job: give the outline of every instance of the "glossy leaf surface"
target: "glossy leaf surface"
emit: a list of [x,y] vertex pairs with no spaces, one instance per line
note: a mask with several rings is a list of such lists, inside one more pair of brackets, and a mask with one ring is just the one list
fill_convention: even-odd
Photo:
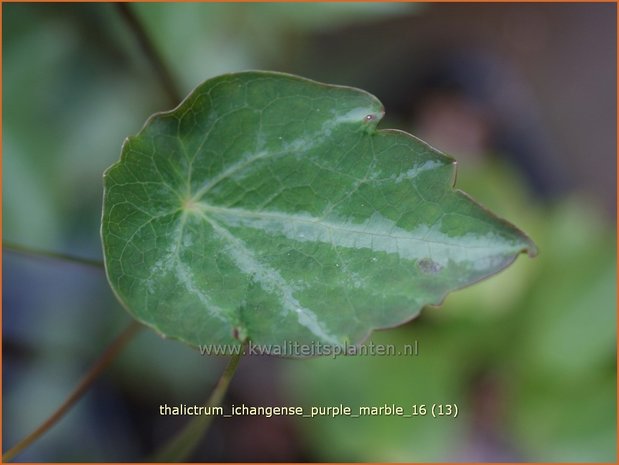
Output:
[[138,135],[126,139],[120,161],[105,171],[102,235],[108,278],[116,294],[133,316],[163,334],[193,344],[237,344],[246,337],[259,344],[320,343],[337,345],[360,342],[371,330],[397,325],[415,317],[424,305],[439,304],[448,292],[471,284],[508,266],[520,252],[535,253],[535,246],[524,234],[453,189],[456,163],[406,132],[376,129],[384,111],[381,103],[370,94],[354,88],[326,85],[290,75],[265,72],[246,72],[219,76],[200,85],[173,111],[152,116]]

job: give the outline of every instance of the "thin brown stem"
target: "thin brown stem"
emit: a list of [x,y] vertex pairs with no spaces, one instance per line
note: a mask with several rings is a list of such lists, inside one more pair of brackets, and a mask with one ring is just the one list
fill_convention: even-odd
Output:
[[67,412],[85,393],[93,383],[111,363],[119,353],[134,336],[142,326],[137,321],[132,321],[128,327],[111,343],[90,369],[77,386],[58,409],[37,428],[31,433],[2,455],[2,462],[8,462],[38,439],[61,419]]
[[2,244],[3,249],[16,253],[37,258],[44,258],[63,261],[97,268],[101,269],[104,268],[104,263],[98,260],[78,257],[68,254],[53,251],[49,251],[4,241]]
[[127,24],[135,36],[143,52],[152,65],[171,104],[175,107],[181,100],[181,95],[179,91],[178,86],[169,67],[155,46],[153,41],[139,18],[135,13],[130,4],[122,2],[123,3],[115,3],[116,8]]

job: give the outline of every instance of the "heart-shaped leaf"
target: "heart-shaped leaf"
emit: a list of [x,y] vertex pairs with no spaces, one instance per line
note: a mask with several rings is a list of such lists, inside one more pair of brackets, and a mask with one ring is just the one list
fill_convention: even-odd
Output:
[[424,305],[440,303],[448,292],[472,284],[508,266],[523,250],[535,254],[535,245],[517,228],[493,215],[453,188],[456,162],[403,131],[375,129],[385,111],[376,97],[358,89],[322,84],[291,75],[267,72],[245,72],[212,78],[198,87],[173,111],[153,115],[139,134],[124,143],[120,161],[106,171],[102,226],[103,247],[108,278],[115,293],[135,318],[163,334],[193,344],[236,344],[247,338],[258,344],[358,344],[371,330],[400,324],[416,316]]

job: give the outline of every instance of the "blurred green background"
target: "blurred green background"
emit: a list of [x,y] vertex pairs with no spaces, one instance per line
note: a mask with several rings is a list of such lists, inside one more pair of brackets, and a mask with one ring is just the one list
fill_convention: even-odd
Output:
[[[268,69],[290,72],[330,83],[352,85],[369,90],[384,102],[388,113],[381,125],[410,131],[459,160],[458,186],[495,212],[522,227],[537,243],[541,252],[534,261],[522,256],[505,272],[471,288],[451,294],[441,308],[426,308],[419,318],[399,328],[373,334],[372,341],[402,345],[418,340],[420,356],[291,360],[263,357],[246,357],[230,388],[228,403],[255,405],[358,405],[458,403],[458,419],[376,417],[320,419],[242,417],[216,420],[193,459],[202,461],[616,461],[616,4],[149,4],[130,4],[172,71],[183,95],[207,78],[229,71]],[[135,38],[114,4],[3,4],[3,241],[93,258],[101,258],[99,230],[103,170],[118,159],[122,139],[137,132],[150,114],[173,106]],[[5,450],[29,432],[58,406],[93,360],[130,319],[111,294],[102,271],[65,262],[24,256],[5,250],[3,254],[3,444]],[[180,428],[186,419],[158,416],[159,404],[200,403],[207,397],[226,360],[207,357],[144,330],[72,412],[32,447],[18,457],[20,461],[137,461]]]

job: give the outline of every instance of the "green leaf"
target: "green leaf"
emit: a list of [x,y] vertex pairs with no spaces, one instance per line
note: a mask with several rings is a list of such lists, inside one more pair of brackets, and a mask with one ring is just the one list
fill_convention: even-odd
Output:
[[385,110],[377,98],[359,89],[321,84],[295,76],[268,72],[245,72],[212,78],[198,87],[173,111],[153,115],[138,135],[127,139],[122,148],[121,160],[105,172],[102,236],[108,279],[117,296],[135,318],[164,335],[192,344],[236,344],[247,338],[258,344],[320,343],[337,345],[359,343],[374,329],[398,325],[416,316],[424,305],[440,303],[448,292],[474,283],[508,266],[521,251],[535,255],[535,246],[520,230],[496,217],[453,188],[456,162],[409,134],[395,130],[376,130]]

